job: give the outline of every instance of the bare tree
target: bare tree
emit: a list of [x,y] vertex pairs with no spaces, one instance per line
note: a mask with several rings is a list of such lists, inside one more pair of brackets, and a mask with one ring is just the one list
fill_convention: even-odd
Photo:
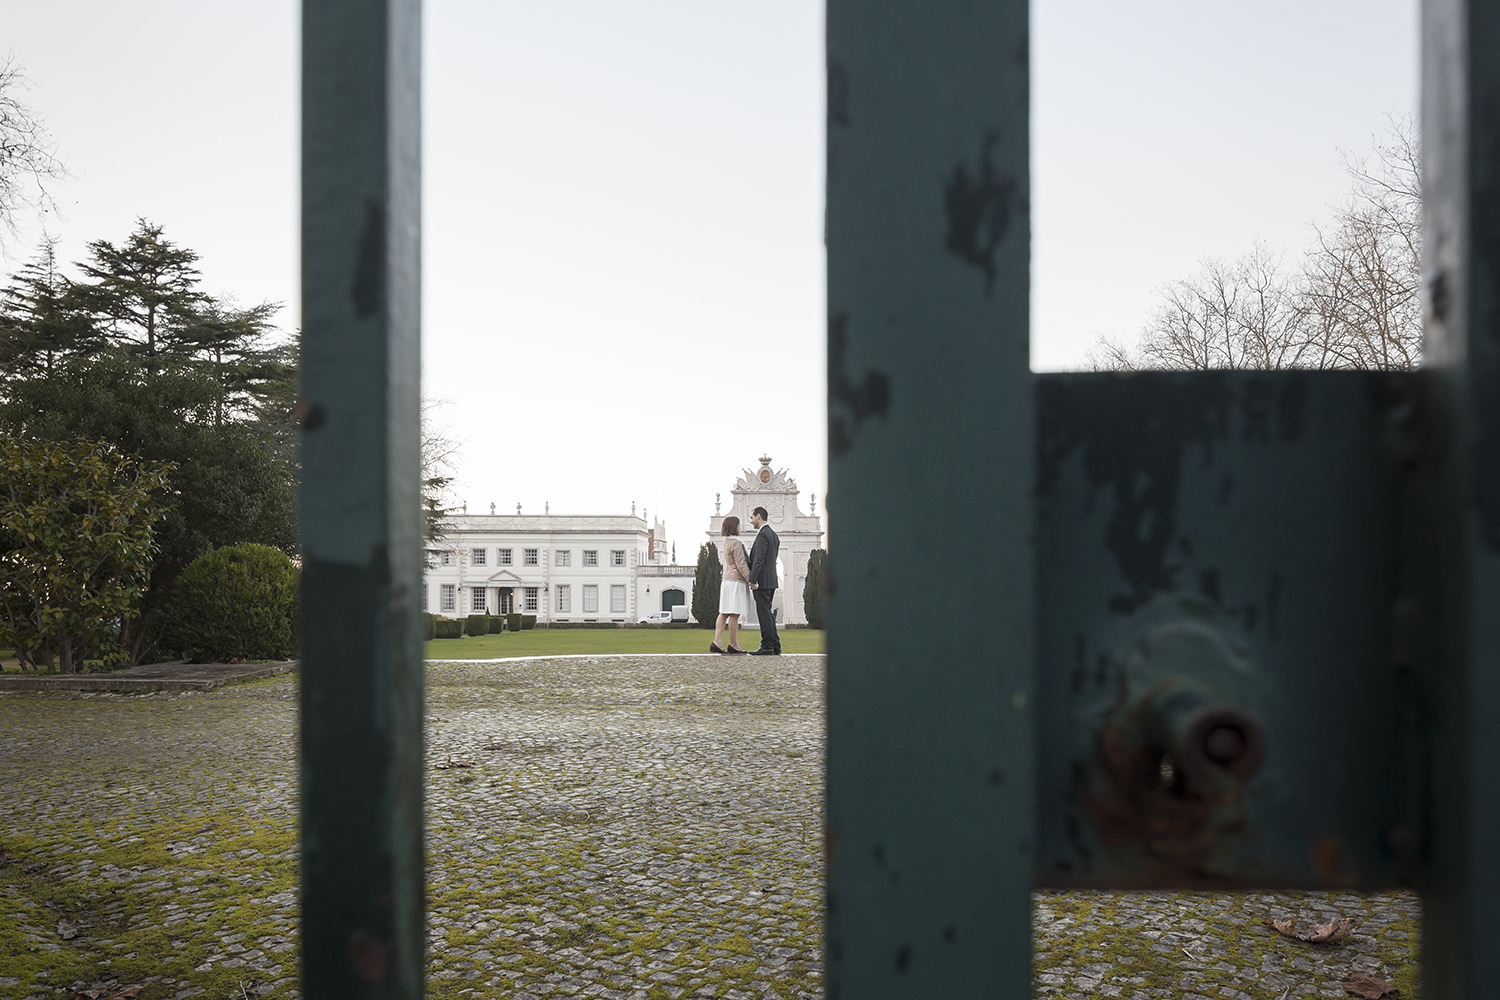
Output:
[[1391,120],[1386,136],[1362,159],[1344,158],[1353,185],[1348,199],[1328,224],[1316,228],[1314,245],[1303,255],[1300,270],[1287,274],[1278,257],[1259,244],[1238,261],[1204,261],[1198,274],[1164,287],[1161,303],[1133,348],[1101,336],[1086,355],[1086,367],[1096,371],[1319,368],[1401,370],[1419,365],[1422,341],[1421,273],[1421,180],[1419,142],[1410,118]]
[[1315,245],[1307,252],[1304,263],[1304,304],[1310,335],[1327,357],[1327,367],[1394,370],[1415,368],[1420,362],[1422,341],[1421,268],[1421,227],[1422,213],[1419,144],[1411,119],[1392,120],[1385,142],[1374,145],[1372,156],[1356,161],[1346,157],[1346,165],[1355,184],[1349,200],[1338,210],[1331,224],[1317,229]]
[[1142,366],[1129,347],[1122,342],[1106,335],[1100,335],[1085,354],[1085,367],[1087,371],[1102,372],[1130,372]]
[[0,250],[4,250],[6,234],[13,238],[18,234],[18,218],[25,210],[50,211],[56,208],[47,186],[48,181],[61,179],[65,174],[64,164],[56,157],[55,146],[42,119],[21,100],[21,92],[27,89],[27,81],[12,57],[0,55]]
[[1260,244],[1236,262],[1205,260],[1198,275],[1172,283],[1163,290],[1163,301],[1143,333],[1134,365],[1141,368],[1175,370],[1244,369],[1275,369],[1307,366],[1310,361],[1295,281],[1284,274],[1279,259]]
[[421,462],[420,467],[423,515],[423,537],[430,550],[441,539],[448,528],[447,515],[451,508],[450,489],[460,450],[459,444],[448,429],[440,423],[438,414],[443,402],[424,398],[421,405]]

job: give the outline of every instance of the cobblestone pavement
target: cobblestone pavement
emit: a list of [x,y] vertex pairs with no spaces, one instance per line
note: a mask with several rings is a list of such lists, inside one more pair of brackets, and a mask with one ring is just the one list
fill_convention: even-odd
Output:
[[[429,996],[449,998],[807,998],[821,996],[822,657],[789,655],[769,663],[704,656],[655,656],[432,664],[428,673]],[[146,985],[139,999],[296,997],[295,679],[282,677],[213,691],[142,694],[0,693],[0,998],[72,998],[74,990]],[[1382,976],[1415,997],[1416,902],[1408,895],[1039,893],[1035,925],[1037,996],[1226,999],[1338,996],[1351,968]],[[1282,939],[1264,925],[1268,916],[1323,919],[1334,912],[1356,920],[1353,937],[1337,948]]]

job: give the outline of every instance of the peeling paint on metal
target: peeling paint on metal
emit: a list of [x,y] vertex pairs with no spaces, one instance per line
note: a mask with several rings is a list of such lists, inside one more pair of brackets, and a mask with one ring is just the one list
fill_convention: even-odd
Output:
[[829,319],[828,360],[829,450],[835,456],[844,455],[853,446],[861,424],[871,416],[886,416],[891,401],[891,380],[884,372],[867,371],[857,385],[847,372],[848,314],[840,312]]
[[358,240],[355,270],[351,285],[350,294],[356,316],[364,320],[375,316],[379,310],[383,293],[385,258],[385,218],[383,209],[377,200],[371,197],[365,199],[365,221]]
[[992,294],[996,273],[995,254],[1016,216],[1025,218],[1025,206],[1017,203],[1018,186],[1014,178],[998,171],[994,164],[994,151],[1000,140],[1000,131],[991,129],[982,140],[978,168],[972,171],[966,163],[956,163],[943,183],[943,205],[947,220],[945,248],[948,252],[977,267],[985,274],[985,294]]

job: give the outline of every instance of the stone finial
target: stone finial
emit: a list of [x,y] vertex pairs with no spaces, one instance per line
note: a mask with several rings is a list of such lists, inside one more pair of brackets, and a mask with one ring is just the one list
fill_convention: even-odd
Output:
[[544,514],[550,515],[550,501],[544,501]]
[[522,511],[522,506],[520,502],[516,503],[516,510],[517,516],[520,516]]
[[716,515],[720,513],[721,499],[721,494],[716,492],[715,497],[715,511]]
[[810,504],[811,512],[814,516],[816,513],[816,493],[812,493],[810,496]]
[[635,516],[637,507],[636,506],[636,501],[632,500],[631,510],[632,516]]
[[496,504],[494,502],[490,502],[489,507],[492,517],[495,513]]

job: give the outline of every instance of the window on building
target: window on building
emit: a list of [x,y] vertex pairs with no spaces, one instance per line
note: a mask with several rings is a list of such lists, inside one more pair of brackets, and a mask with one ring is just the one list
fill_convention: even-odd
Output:
[[557,600],[556,605],[557,612],[562,613],[567,613],[571,611],[571,602],[570,585],[559,585],[556,589]]
[[453,563],[453,553],[450,551],[442,551],[438,557],[438,564],[442,566],[451,566]]
[[571,551],[558,549],[555,553],[555,565],[561,567],[565,567],[570,565]]
[[539,587],[526,587],[524,590],[524,609],[528,612],[534,612],[538,611],[539,603]]
[[471,613],[480,614],[486,613],[487,607],[487,599],[486,588],[482,587],[473,587],[471,590]]
[[583,611],[586,613],[596,613],[598,609],[598,589],[597,585],[584,585],[583,590]]
[[428,591],[425,582],[421,587],[421,610],[425,612],[428,610]]
[[623,613],[626,609],[626,587],[623,585],[612,585],[610,594],[611,600],[611,613]]
[[487,555],[487,549],[483,548],[473,548],[471,551],[471,565],[480,566],[486,565]]
[[513,561],[512,558],[512,550],[508,548],[497,549],[497,563],[500,565],[511,565]]
[[523,564],[527,566],[534,566],[538,565],[538,558],[539,550],[533,548],[523,549]]
[[440,587],[440,611],[448,612],[452,612],[456,610],[455,584],[442,584]]
[[625,564],[625,550],[611,550],[611,566],[616,567],[623,567]]
[[582,565],[588,567],[598,565],[598,550],[583,550],[583,558]]

